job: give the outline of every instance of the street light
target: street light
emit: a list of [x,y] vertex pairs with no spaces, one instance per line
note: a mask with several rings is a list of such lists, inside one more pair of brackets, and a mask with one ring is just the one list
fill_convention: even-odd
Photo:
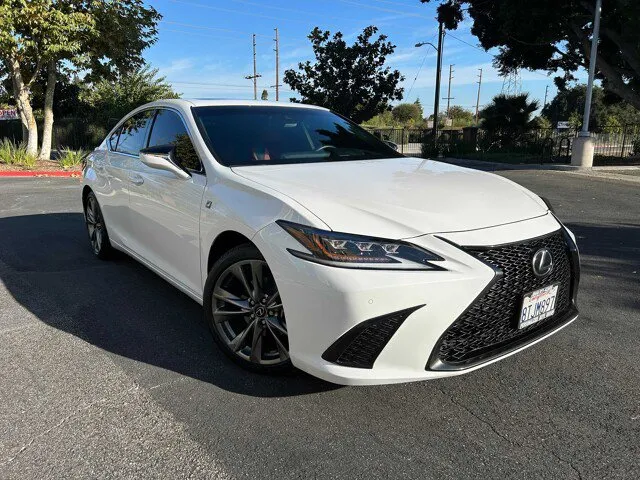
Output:
[[416,43],[415,46],[417,48],[427,45],[428,45],[434,48],[436,51],[436,53],[438,49],[437,48],[435,45],[429,42],[419,42],[421,43]]
[[437,54],[436,84],[435,89],[434,112],[434,120],[432,132],[433,132],[434,147],[437,148],[437,139],[438,117],[440,90],[440,82],[442,62],[442,53],[444,33],[443,24],[439,22],[438,43],[438,47],[429,42],[420,42],[415,44],[415,47],[418,48],[427,45],[432,47],[436,50]]

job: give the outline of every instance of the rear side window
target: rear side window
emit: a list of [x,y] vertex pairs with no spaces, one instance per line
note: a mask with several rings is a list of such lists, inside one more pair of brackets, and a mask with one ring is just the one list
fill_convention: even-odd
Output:
[[116,152],[134,155],[138,155],[140,150],[143,148],[146,136],[148,123],[154,111],[145,111],[137,114],[125,121],[122,127],[119,139],[116,146]]
[[201,162],[199,158],[181,118],[177,113],[170,110],[159,109],[153,124],[149,140],[149,147],[165,146],[170,145],[175,146],[174,155],[175,160],[184,168],[198,172],[202,170]]
[[115,151],[117,146],[118,138],[120,134],[121,130],[121,126],[113,132],[109,138],[108,141],[110,149]]

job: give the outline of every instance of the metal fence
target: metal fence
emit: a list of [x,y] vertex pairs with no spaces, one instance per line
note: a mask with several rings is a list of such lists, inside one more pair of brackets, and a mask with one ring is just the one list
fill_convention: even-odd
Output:
[[[520,164],[535,163],[570,163],[572,143],[579,133],[574,129],[559,130],[550,128],[503,132],[492,132],[471,127],[459,130],[438,130],[437,141],[434,141],[432,131],[428,129],[388,128],[369,128],[370,131],[383,140],[395,143],[402,154],[413,156],[445,156]],[[628,125],[623,127],[619,126],[603,127],[601,132],[592,133],[595,146],[594,165],[627,165],[640,164],[640,125]]]
[[[63,118],[54,120],[52,136],[52,148],[60,150],[66,148],[75,149],[93,150],[104,138],[108,132],[109,125],[102,125],[97,123],[93,123],[81,118]],[[22,126],[20,120],[10,120],[6,121],[0,121],[0,139],[8,138],[17,143],[22,142]],[[41,135],[42,129],[42,121],[38,121],[38,130]]]

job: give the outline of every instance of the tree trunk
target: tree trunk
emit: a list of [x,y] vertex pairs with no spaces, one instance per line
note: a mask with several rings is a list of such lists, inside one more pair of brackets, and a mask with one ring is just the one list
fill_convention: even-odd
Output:
[[[17,110],[20,118],[22,130],[22,142],[26,144],[28,140],[28,127],[27,121],[22,111],[17,104]],[[18,91],[18,87],[15,78],[11,74],[12,83],[13,87],[14,97],[17,98],[16,96]]]
[[14,79],[14,96],[18,107],[27,124],[28,135],[27,140],[27,154],[37,156],[38,150],[38,138],[37,125],[30,101],[30,89],[25,83],[23,79],[18,60],[12,57],[10,66],[12,78]]
[[42,135],[42,143],[39,158],[42,160],[49,160],[51,153],[52,136],[54,117],[52,107],[53,109],[54,94],[56,82],[56,76],[57,62],[53,60],[50,60],[47,67],[47,80],[44,104],[44,121]]

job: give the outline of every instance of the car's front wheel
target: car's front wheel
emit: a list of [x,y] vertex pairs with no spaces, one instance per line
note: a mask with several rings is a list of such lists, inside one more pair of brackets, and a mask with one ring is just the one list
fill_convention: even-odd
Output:
[[205,284],[204,301],[205,314],[215,341],[220,347],[233,361],[250,370],[268,373],[284,372],[291,369],[287,328],[282,302],[272,273],[259,251],[252,245],[247,244],[235,248],[226,253],[214,263]]

